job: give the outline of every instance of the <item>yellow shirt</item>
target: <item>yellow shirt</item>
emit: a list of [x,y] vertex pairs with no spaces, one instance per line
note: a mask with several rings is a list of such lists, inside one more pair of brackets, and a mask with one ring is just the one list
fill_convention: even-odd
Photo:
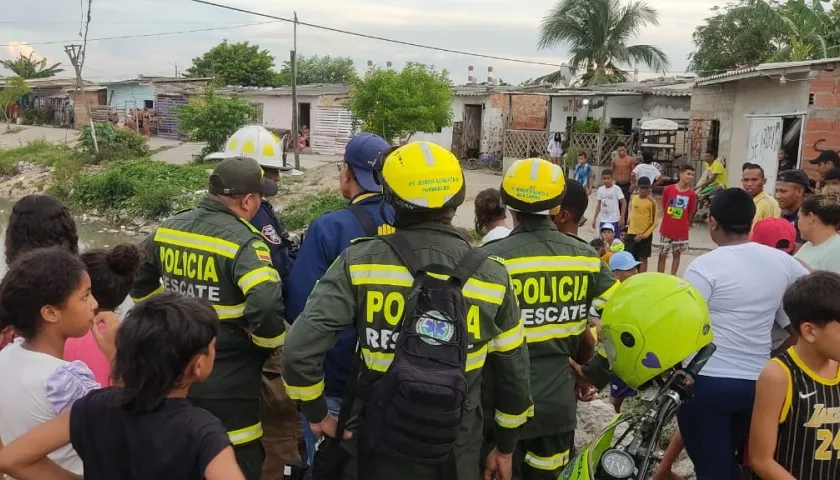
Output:
[[653,234],[658,222],[658,218],[656,202],[649,194],[647,198],[641,198],[636,194],[631,197],[629,220],[628,235],[638,235],[640,234],[646,238]]
[[778,203],[775,198],[769,195],[766,191],[762,190],[761,193],[753,197],[754,203],[756,208],[756,212],[753,221],[753,225],[761,219],[773,217],[781,217],[782,212]]
[[726,170],[723,164],[719,159],[715,159],[711,165],[706,164],[706,170],[710,171],[714,176],[712,183],[709,185],[714,185],[719,184],[723,186],[723,187],[727,187],[727,175]]

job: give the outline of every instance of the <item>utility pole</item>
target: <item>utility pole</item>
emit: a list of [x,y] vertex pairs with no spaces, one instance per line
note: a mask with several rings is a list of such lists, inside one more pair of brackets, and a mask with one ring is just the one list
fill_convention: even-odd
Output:
[[[84,93],[84,86],[81,72],[82,68],[83,56],[83,48],[79,45],[72,44],[65,46],[65,50],[76,73],[76,83],[77,83],[75,99],[76,102],[80,101],[80,93],[81,99],[84,103],[88,121],[91,131],[91,135],[93,140],[95,152],[98,156],[99,151],[98,146],[94,123],[92,119],[90,105]],[[80,55],[82,57],[80,62]]]
[[175,78],[179,78],[179,76],[178,65],[176,61],[173,65],[174,65],[175,71]]
[[297,85],[296,72],[297,74],[296,61],[297,33],[298,18],[296,12],[294,12],[293,41],[293,49],[290,53],[291,79],[292,95],[292,117],[293,129],[294,155],[295,169],[300,170],[300,149],[299,140],[300,130],[298,114]]
[[604,94],[602,104],[602,112],[599,130],[598,144],[597,149],[598,161],[600,162],[602,159],[603,149],[604,145],[605,129],[607,117],[607,99],[608,97]]

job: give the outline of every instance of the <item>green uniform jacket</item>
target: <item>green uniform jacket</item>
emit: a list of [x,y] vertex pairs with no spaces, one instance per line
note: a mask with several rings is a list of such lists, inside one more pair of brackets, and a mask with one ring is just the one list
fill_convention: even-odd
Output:
[[618,282],[594,250],[579,239],[557,231],[555,226],[547,216],[523,218],[523,223],[506,237],[486,244],[485,248],[493,254],[504,258],[521,308],[530,358],[531,378],[531,393],[535,407],[534,417],[525,425],[521,438],[528,439],[574,431],[576,424],[576,399],[574,391],[575,375],[567,360],[577,351],[580,338],[587,326],[590,307],[600,308],[618,286]]
[[[285,383],[290,397],[299,401],[307,418],[316,422],[326,417],[322,364],[325,354],[335,341],[336,336],[346,325],[354,325],[358,332],[362,355],[362,372],[385,372],[393,358],[394,330],[402,318],[404,306],[413,281],[408,270],[381,238],[365,238],[358,241],[345,250],[318,283],[289,333],[284,351]],[[479,452],[482,436],[481,371],[487,364],[493,367],[496,389],[488,394],[495,399],[494,416],[499,449],[510,453],[514,449],[520,427],[526,422],[532,408],[529,394],[528,353],[524,340],[519,308],[510,283],[510,278],[500,259],[491,256],[462,289],[467,303],[467,334],[470,341],[467,359],[468,400],[456,450],[459,478],[478,478]],[[466,238],[451,226],[440,223],[423,223],[400,230],[414,247],[420,262],[454,267],[469,249]],[[403,471],[422,472],[424,467],[402,464]],[[351,419],[349,429],[358,428]]]
[[167,220],[143,242],[147,257],[130,295],[137,302],[164,290],[208,300],[219,315],[221,330],[217,339],[215,365],[209,380],[191,387],[190,397],[213,400],[241,399],[254,400],[260,397],[262,366],[273,351],[283,345],[284,333],[282,289],[278,274],[272,266],[269,248],[262,240],[261,235],[245,220],[238,217],[217,200],[207,196],[194,209],[182,212]]

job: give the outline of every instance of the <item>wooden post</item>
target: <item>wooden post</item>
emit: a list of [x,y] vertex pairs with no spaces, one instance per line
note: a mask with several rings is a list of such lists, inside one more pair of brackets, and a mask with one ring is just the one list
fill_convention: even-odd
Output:
[[294,157],[295,169],[300,170],[300,147],[299,140],[300,130],[298,112],[297,83],[296,74],[297,70],[296,65],[297,25],[298,21],[296,11],[294,15],[293,42],[293,49],[290,53],[292,98],[292,117],[293,127]]
[[607,97],[605,94],[603,97],[602,112],[599,130],[599,133],[597,149],[597,156],[599,163],[602,159],[603,150],[604,144],[605,131],[605,127],[607,116],[606,114],[607,110]]
[[74,106],[75,110],[75,102],[79,101],[81,96],[84,103],[87,119],[91,129],[91,134],[94,146],[95,154],[99,153],[95,127],[91,114],[91,109],[85,93],[81,70],[80,56],[83,52],[83,48],[77,45],[72,44],[64,46],[75,72],[77,85]]

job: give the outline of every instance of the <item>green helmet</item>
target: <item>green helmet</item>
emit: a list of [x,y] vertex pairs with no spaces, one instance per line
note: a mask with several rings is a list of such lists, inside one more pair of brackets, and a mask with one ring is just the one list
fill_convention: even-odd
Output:
[[675,276],[658,273],[643,273],[633,276],[621,284],[607,303],[602,314],[601,334],[605,351],[613,372],[630,387],[635,389],[683,361],[713,341],[709,312],[705,300],[695,288],[687,282]]

